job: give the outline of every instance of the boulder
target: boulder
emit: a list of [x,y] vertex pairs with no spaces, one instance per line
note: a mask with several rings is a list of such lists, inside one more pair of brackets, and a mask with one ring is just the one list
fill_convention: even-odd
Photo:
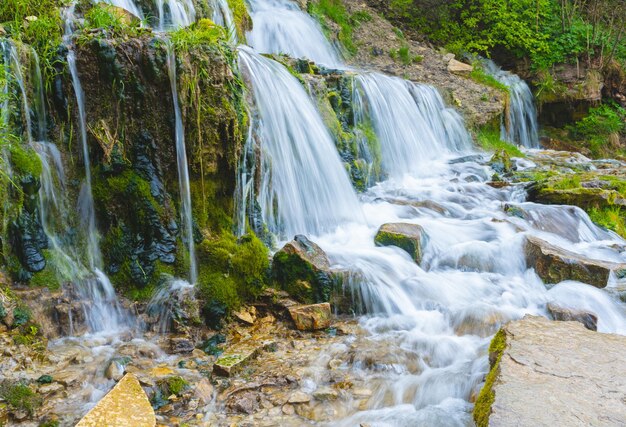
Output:
[[447,70],[452,73],[457,74],[468,74],[472,72],[473,70],[473,66],[464,63],[452,58],[453,59],[450,59],[447,66]]
[[329,301],[333,285],[333,279],[330,269],[330,263],[324,251],[317,245],[304,236],[296,235],[294,240],[288,243],[274,255],[272,269],[273,277],[281,288],[286,291],[294,298],[303,303],[317,303]]
[[534,236],[527,236],[525,247],[526,266],[534,268],[537,274],[547,283],[558,283],[565,280],[575,280],[589,284],[599,288],[604,288],[607,284],[609,276],[613,271],[620,278],[626,276],[626,264],[617,263],[590,259],[551,244]]
[[124,426],[145,427],[152,427],[156,425],[156,419],[154,411],[143,389],[134,375],[130,374],[126,374],[106,396],[91,410],[80,420],[76,427]]
[[626,345],[626,337],[589,331],[579,322],[554,322],[541,317],[528,316],[523,319],[506,324],[495,336],[490,347],[491,369],[475,404],[473,415],[477,426],[613,426],[622,425],[626,417],[626,405],[623,400],[626,395],[626,375],[624,375],[623,356]]
[[329,303],[320,303],[322,304],[302,305],[293,306],[288,309],[291,317],[294,322],[297,329],[304,331],[310,331],[328,328],[331,323],[331,311]]
[[227,349],[216,361],[213,367],[213,374],[221,376],[230,376],[242,369],[246,364],[257,356],[263,347],[263,343],[258,343],[249,341],[251,342],[244,342]]
[[380,246],[395,246],[401,248],[411,255],[418,265],[421,261],[423,248],[426,242],[427,236],[422,227],[416,224],[402,223],[388,223],[382,225],[377,232],[375,239],[375,243]]
[[580,310],[576,310],[565,308],[551,303],[547,305],[547,309],[554,319],[558,321],[576,321],[582,323],[588,330],[597,331],[598,316],[593,313]]

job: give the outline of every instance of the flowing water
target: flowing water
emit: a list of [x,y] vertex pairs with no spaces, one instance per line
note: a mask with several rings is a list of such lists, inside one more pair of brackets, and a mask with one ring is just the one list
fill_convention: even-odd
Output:
[[213,22],[226,28],[228,33],[229,41],[234,45],[238,45],[238,40],[236,28],[233,15],[231,11],[227,0],[211,0],[212,14],[212,18]]
[[179,104],[176,73],[176,60],[174,50],[167,44],[167,64],[171,88],[173,105],[175,114],[175,136],[178,174],[179,182],[181,221],[183,225],[183,240],[187,245],[189,257],[189,279],[191,284],[195,283],[197,279],[197,269],[194,246],[193,225],[191,199],[187,158],[182,115]]
[[288,0],[249,0],[249,12],[254,24],[252,30],[247,35],[247,41],[254,50],[260,53],[284,53],[296,58],[307,58],[317,63],[333,68],[338,68],[342,67],[338,52],[330,45],[322,33],[319,24],[307,14],[303,13],[295,2]]
[[[471,401],[488,370],[487,349],[493,335],[504,322],[531,314],[549,316],[546,306],[550,301],[564,307],[590,310],[599,317],[598,331],[626,334],[626,308],[606,291],[572,281],[546,286],[525,261],[524,241],[531,234],[590,258],[626,262],[625,240],[594,225],[582,210],[565,206],[546,206],[525,202],[524,188],[513,186],[497,189],[486,184],[494,173],[487,164],[488,156],[473,152],[470,137],[457,113],[445,106],[435,89],[375,73],[358,73],[354,102],[357,117],[370,119],[381,146],[383,166],[390,178],[361,194],[359,207],[348,189],[337,192],[339,182],[348,181],[327,133],[309,102],[307,94],[280,65],[240,47],[240,68],[255,97],[252,108],[258,129],[254,135],[260,147],[261,189],[256,199],[271,230],[287,240],[297,233],[306,233],[327,252],[334,267],[355,271],[350,284],[365,314],[359,323],[368,331],[375,353],[365,348],[345,368],[374,390],[372,398],[359,410],[344,409],[331,425],[416,426],[471,426]],[[318,52],[329,47],[317,27],[287,25],[309,19],[290,2],[251,2],[255,30],[248,38],[258,52],[288,52],[296,56],[331,62]],[[512,89],[508,123],[509,138],[526,147],[537,147],[535,112],[529,90],[521,80],[504,73],[500,76]],[[407,253],[395,247],[377,247],[373,240],[380,225],[391,222],[420,224],[427,236],[421,264],[416,264]],[[326,386],[318,366],[311,365],[304,381],[308,392]],[[322,364],[347,352],[345,345],[318,356]],[[359,213],[357,220],[346,219],[340,206]],[[505,213],[513,205],[525,213],[520,217]],[[251,186],[249,172],[241,188]],[[319,221],[320,215],[333,213],[329,220]],[[286,10],[292,19],[277,18]]]
[[532,92],[526,82],[517,75],[503,70],[490,60],[483,60],[487,72],[507,87],[509,88],[509,100],[508,111],[501,126],[501,138],[505,140],[527,148],[540,148],[538,133],[537,113]]
[[271,231],[283,238],[289,238],[298,233],[311,233],[315,234],[333,229],[339,224],[349,219],[360,217],[360,210],[356,195],[338,155],[332,139],[312,101],[297,79],[290,74],[286,68],[274,61],[260,55],[242,46],[239,50],[239,64],[245,79],[251,87],[254,95],[254,109],[257,114],[253,120],[253,137],[260,140],[261,155],[259,160],[261,180],[257,199],[265,221]]

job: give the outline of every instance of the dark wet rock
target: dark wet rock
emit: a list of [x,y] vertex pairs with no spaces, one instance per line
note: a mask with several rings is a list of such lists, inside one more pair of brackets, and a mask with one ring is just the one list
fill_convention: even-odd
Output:
[[598,316],[590,312],[565,308],[551,303],[547,305],[547,309],[554,319],[558,321],[576,321],[582,323],[588,330],[597,331]]
[[492,169],[496,172],[500,174],[505,174],[511,172],[513,169],[513,165],[510,156],[506,151],[502,150],[494,153],[494,154],[488,162]]
[[427,235],[421,226],[416,224],[402,223],[388,223],[381,226],[378,231],[375,238],[376,244],[380,246],[395,246],[400,248],[407,252],[418,264],[421,262],[423,249],[427,240]]
[[527,236],[525,247],[525,253],[527,265],[535,270],[545,283],[558,283],[565,280],[577,280],[601,288],[606,287],[609,276],[613,271],[619,277],[626,277],[626,264],[621,264],[597,260],[593,260],[553,245],[543,240],[533,236]]
[[260,405],[260,395],[256,392],[250,391],[248,392],[240,393],[230,398],[227,404],[228,409],[236,413],[251,414],[255,413],[259,409]]
[[195,348],[194,342],[188,337],[171,337],[170,340],[170,352],[175,354],[186,353],[191,353]]
[[490,347],[491,369],[475,404],[473,414],[477,426],[562,426],[621,425],[626,418],[626,406],[623,401],[626,391],[626,378],[623,374],[623,354],[626,347],[626,336],[593,332],[577,322],[553,322],[541,317],[528,316],[523,319],[507,323],[495,337]]
[[310,331],[328,328],[331,323],[331,311],[329,303],[320,303],[322,304],[304,305],[299,305],[293,306],[288,309],[291,317],[297,329],[304,331]]

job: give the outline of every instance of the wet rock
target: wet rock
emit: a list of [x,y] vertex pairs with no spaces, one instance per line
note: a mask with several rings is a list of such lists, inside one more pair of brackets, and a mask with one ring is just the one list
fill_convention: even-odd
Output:
[[118,381],[123,377],[124,373],[124,367],[117,361],[114,360],[110,362],[105,371],[105,377],[108,379]]
[[245,307],[240,310],[232,313],[237,319],[246,324],[251,325],[256,321],[256,308],[253,306],[249,307]]
[[273,256],[272,275],[282,289],[301,302],[308,303],[326,302],[330,300],[333,284],[333,280],[330,270],[330,263],[324,251],[317,245],[304,236],[298,235]]
[[500,174],[505,174],[511,172],[513,169],[513,164],[509,155],[505,150],[499,150],[501,151],[496,151],[489,161],[488,163],[494,171]]
[[217,359],[213,367],[213,373],[222,376],[230,376],[237,372],[258,354],[263,345],[247,342],[228,349]]
[[40,386],[37,390],[39,394],[46,396],[52,395],[59,392],[64,390],[65,388],[62,384],[56,383],[50,383],[52,384],[48,384]]
[[152,427],[156,425],[156,419],[154,411],[144,391],[135,376],[131,374],[126,374],[106,396],[90,411],[78,422],[77,427],[98,427],[104,425],[123,425],[141,427]]
[[171,337],[170,340],[170,352],[175,354],[186,353],[191,353],[195,348],[193,341],[188,337]]
[[395,246],[401,248],[411,255],[418,265],[421,261],[423,248],[426,242],[427,236],[422,227],[416,224],[402,223],[388,223],[382,225],[377,232],[375,239],[376,244],[382,246]]
[[313,392],[313,396],[316,400],[323,401],[329,401],[336,400],[339,396],[338,392],[335,390],[329,387],[322,387]]
[[623,354],[626,347],[626,336],[591,332],[578,322],[553,322],[541,317],[528,316],[521,320],[508,323],[495,337],[490,348],[492,369],[476,402],[473,414],[477,426],[561,426],[622,425],[626,417],[626,406],[623,399],[626,394],[626,378],[623,374]]
[[310,402],[311,398],[312,397],[308,394],[304,392],[300,391],[295,391],[289,398],[288,403],[297,404],[302,403],[306,403]]
[[328,328],[331,323],[331,311],[329,303],[321,303],[323,304],[302,305],[294,306],[289,308],[289,312],[298,330],[309,331]]
[[590,259],[558,247],[534,236],[527,236],[525,247],[525,253],[527,265],[535,269],[538,275],[547,283],[558,283],[565,280],[577,280],[601,288],[606,287],[609,276],[613,271],[619,277],[626,277],[626,264],[622,264]]
[[229,400],[228,407],[231,410],[239,413],[252,414],[256,412],[260,405],[260,397],[258,393],[254,392],[245,392],[247,393],[238,394],[234,396]]
[[286,415],[293,415],[295,412],[294,406],[291,404],[288,403],[282,406],[282,412]]
[[54,307],[55,317],[56,318],[59,332],[62,336],[67,336],[76,334],[79,335],[87,332],[88,327],[87,326],[85,316],[85,312],[82,303],[79,301],[71,301],[67,300],[58,304]]
[[568,309],[551,303],[547,305],[547,309],[554,319],[558,321],[576,321],[582,323],[588,330],[597,331],[598,316],[593,313],[579,310]]
[[464,63],[454,59],[450,59],[447,66],[447,70],[452,73],[459,74],[468,74],[472,72],[473,70],[473,66]]
[[213,398],[214,388],[210,382],[206,378],[202,378],[196,385],[194,390],[194,394],[197,399],[204,405],[210,404]]

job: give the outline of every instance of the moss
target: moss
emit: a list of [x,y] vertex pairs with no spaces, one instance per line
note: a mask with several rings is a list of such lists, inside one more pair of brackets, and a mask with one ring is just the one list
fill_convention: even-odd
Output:
[[37,154],[32,148],[24,146],[20,144],[11,144],[10,149],[11,163],[15,172],[20,175],[29,175],[35,177],[40,177],[42,170],[42,164]]
[[525,155],[521,152],[519,148],[512,144],[501,140],[500,135],[500,131],[494,126],[488,126],[481,128],[477,131],[476,140],[479,146],[488,151],[504,151],[511,157],[525,157]]
[[489,419],[491,412],[491,407],[495,400],[495,394],[493,390],[494,385],[499,373],[499,364],[503,353],[506,347],[506,334],[502,328],[496,334],[492,340],[489,349],[489,355],[491,367],[484,384],[475,403],[473,411],[473,417],[477,427],[487,427],[489,424]]
[[330,275],[323,271],[318,271],[313,265],[296,254],[287,253],[283,251],[279,251],[274,256],[272,266],[272,275],[274,280],[279,288],[284,290],[297,300],[304,303],[310,304],[315,303],[328,302],[335,284],[333,279]]
[[402,234],[380,230],[375,237],[375,244],[383,246],[395,246],[402,249],[411,255],[416,262],[420,262],[421,258],[421,245],[413,239]]
[[[54,270],[50,263],[47,263],[46,268],[40,272],[34,273],[29,283],[32,286],[44,288],[44,287],[52,290],[56,290],[60,288],[61,284],[59,280],[58,275]],[[44,255],[48,260],[50,256],[48,251],[44,251]]]
[[601,226],[615,232],[624,238],[626,238],[626,208],[621,208],[617,206],[602,209],[598,208],[591,208],[588,213],[593,222]]
[[11,408],[15,410],[27,412],[31,417],[42,404],[42,398],[25,383],[21,382],[13,383],[5,381],[0,384],[0,398],[4,399]]
[[181,396],[183,392],[190,388],[190,384],[180,376],[170,376],[158,382],[158,387],[160,391],[164,397],[170,396],[172,395]]
[[245,359],[245,356],[237,354],[232,354],[230,355],[224,355],[220,356],[216,363],[217,364],[223,367],[231,367],[239,363]]
[[237,33],[237,36],[240,43],[245,43],[245,38],[246,32],[252,29],[252,20],[248,13],[248,10],[244,0],[228,0],[229,6],[233,14],[233,17]]

